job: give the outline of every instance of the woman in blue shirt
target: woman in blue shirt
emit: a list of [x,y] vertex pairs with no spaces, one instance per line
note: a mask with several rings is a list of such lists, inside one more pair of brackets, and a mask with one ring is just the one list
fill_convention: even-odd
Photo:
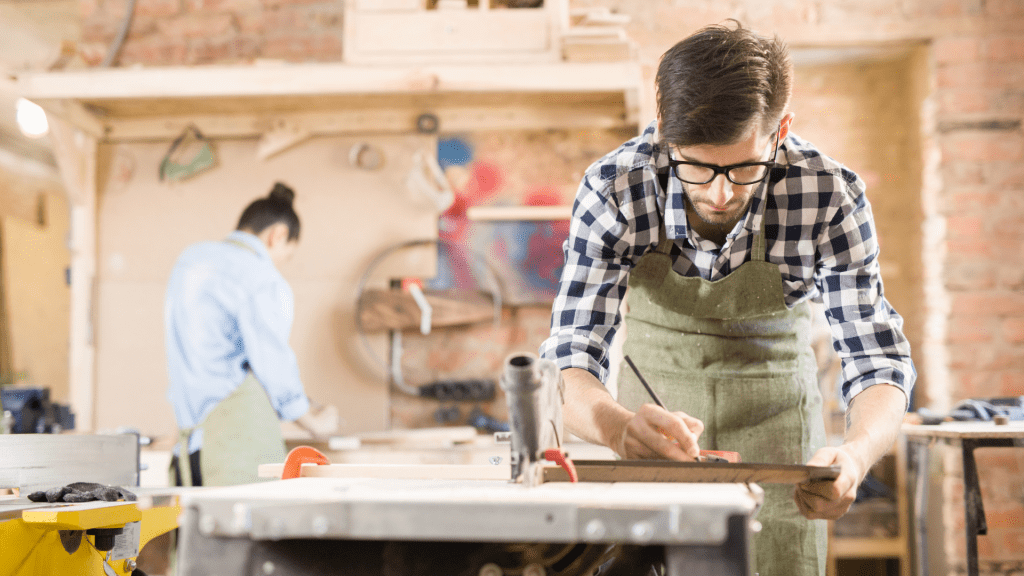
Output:
[[187,445],[191,465],[180,471],[176,455],[171,464],[176,485],[230,485],[257,481],[257,465],[283,461],[285,454],[279,420],[294,421],[317,437],[328,435],[337,428],[338,416],[334,406],[312,412],[299,375],[296,358],[288,342],[294,316],[293,293],[275,266],[290,258],[298,242],[301,224],[293,206],[295,191],[278,182],[267,197],[254,200],[242,213],[236,230],[221,241],[195,243],[181,254],[171,274],[165,301],[165,340],[170,384],[166,395],[173,406],[181,435],[177,454]]

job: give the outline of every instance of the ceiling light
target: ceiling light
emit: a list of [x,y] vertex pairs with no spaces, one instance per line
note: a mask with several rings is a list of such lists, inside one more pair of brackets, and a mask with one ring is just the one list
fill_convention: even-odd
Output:
[[19,98],[16,105],[16,117],[17,123],[22,133],[26,136],[32,138],[39,138],[46,135],[49,129],[45,111],[38,105],[23,98]]

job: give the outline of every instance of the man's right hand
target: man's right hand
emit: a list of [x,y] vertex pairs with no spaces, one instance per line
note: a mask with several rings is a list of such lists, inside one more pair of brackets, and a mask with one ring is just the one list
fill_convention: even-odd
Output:
[[643,405],[635,414],[615,401],[601,382],[592,374],[585,369],[569,368],[562,371],[565,388],[563,416],[566,429],[588,442],[607,446],[625,459],[665,459],[692,461],[699,454],[698,439],[705,428],[701,421],[682,412],[669,412],[653,404]]
[[628,459],[666,459],[684,461],[693,461],[699,454],[698,438],[704,429],[703,423],[698,419],[681,412],[670,412],[654,404],[644,404],[627,422],[611,447],[622,457]]

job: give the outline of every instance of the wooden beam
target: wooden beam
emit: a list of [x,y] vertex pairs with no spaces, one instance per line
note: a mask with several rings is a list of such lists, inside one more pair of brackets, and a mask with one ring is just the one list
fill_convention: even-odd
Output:
[[76,431],[90,431],[94,428],[95,370],[94,308],[97,249],[96,241],[97,161],[98,139],[76,128],[60,117],[50,116],[50,134],[58,164],[69,197],[71,217],[70,229],[71,271],[71,309],[69,351],[69,380],[70,402],[76,417]]
[[541,92],[613,92],[636,88],[641,76],[639,64],[632,62],[600,63],[551,63],[493,65],[489,64],[418,66],[360,66],[340,64],[307,64],[232,66],[172,67],[132,69],[95,69],[58,72],[25,72],[18,75],[19,93],[34,101],[69,98],[87,100],[154,99],[305,95],[458,92]]
[[[105,142],[168,140],[175,138],[187,125],[194,125],[208,138],[250,138],[263,136],[275,122],[284,122],[300,127],[316,136],[355,134],[406,133],[414,131],[417,117],[424,112],[422,108],[359,110],[266,115],[241,114],[237,115],[214,114],[115,119],[109,121]],[[431,111],[439,118],[439,126],[446,132],[462,132],[492,130],[537,130],[582,128],[595,129],[620,128],[632,126],[625,116],[621,106],[585,107],[554,106],[548,107],[514,106],[498,108],[466,106]]]
[[94,114],[88,110],[80,103],[74,100],[61,99],[63,100],[47,100],[40,104],[47,113],[48,117],[58,116],[93,138],[102,139],[106,134],[107,129],[103,122]]

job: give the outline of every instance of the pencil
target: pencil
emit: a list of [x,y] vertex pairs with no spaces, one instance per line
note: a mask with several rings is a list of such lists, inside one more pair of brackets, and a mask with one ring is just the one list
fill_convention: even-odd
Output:
[[656,404],[660,407],[667,410],[666,407],[655,392],[640,373],[638,369],[628,355],[624,355],[624,359],[628,364],[636,375],[639,380]]

